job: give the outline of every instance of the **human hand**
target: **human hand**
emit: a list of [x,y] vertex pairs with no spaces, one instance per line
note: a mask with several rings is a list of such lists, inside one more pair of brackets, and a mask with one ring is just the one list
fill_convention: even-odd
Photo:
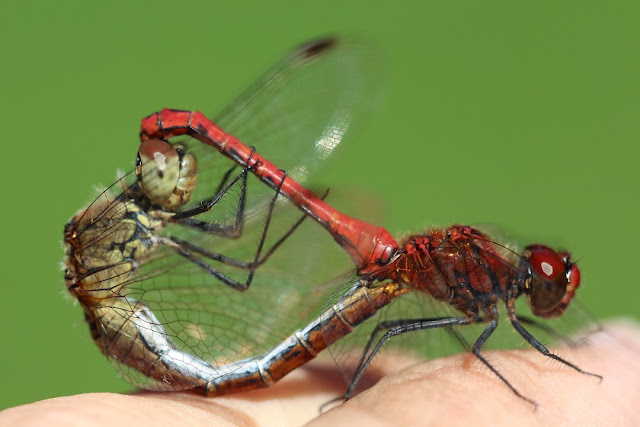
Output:
[[[247,425],[298,425],[308,422],[313,425],[419,425],[450,425],[489,424],[494,425],[587,424],[640,425],[640,330],[636,324],[620,323],[608,327],[591,338],[586,346],[559,349],[558,353],[578,366],[603,376],[603,382],[594,377],[578,373],[558,363],[549,361],[534,350],[486,352],[492,362],[519,391],[539,404],[538,408],[517,397],[497,378],[469,353],[418,363],[398,354],[384,353],[376,359],[375,373],[384,376],[378,383],[345,403],[322,414],[318,412],[321,405],[344,392],[345,386],[341,376],[329,361],[317,361],[297,370],[271,388],[215,398],[207,398],[191,393],[164,393],[144,392],[128,395],[96,393],[50,399],[6,410],[0,414],[0,425],[46,424],[51,425],[157,425],[180,424]],[[399,365],[412,365],[394,374]]]

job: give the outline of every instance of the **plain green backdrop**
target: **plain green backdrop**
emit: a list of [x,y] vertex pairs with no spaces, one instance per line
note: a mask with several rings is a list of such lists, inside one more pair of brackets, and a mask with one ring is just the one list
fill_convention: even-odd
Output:
[[428,224],[493,223],[522,242],[539,241],[570,248],[579,259],[584,279],[578,297],[598,317],[639,316],[640,216],[638,203],[640,115],[640,4],[636,1],[482,1],[361,2],[328,0],[320,2],[168,2],[4,2],[0,9],[0,120],[2,140],[0,246],[0,408],[78,392],[130,390],[92,343],[79,307],[66,298],[60,260],[63,223],[90,199],[95,185],[112,183],[117,168],[130,168],[135,155],[140,118],[163,107],[218,109],[292,47],[314,36],[346,31],[375,41],[384,53],[389,69],[386,100],[381,111],[363,126],[357,138],[348,140],[323,183],[364,189],[382,198],[387,211],[386,227],[394,233],[421,228]]

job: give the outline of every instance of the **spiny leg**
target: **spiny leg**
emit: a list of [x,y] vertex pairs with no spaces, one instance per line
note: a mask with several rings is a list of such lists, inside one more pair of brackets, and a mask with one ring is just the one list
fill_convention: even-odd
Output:
[[258,261],[247,261],[239,260],[217,253],[208,250],[176,237],[170,237],[170,240],[177,244],[184,249],[196,253],[214,261],[218,261],[224,264],[238,268],[248,270],[254,267],[258,267],[268,260],[269,258],[277,249],[302,223],[308,216],[303,214],[289,229],[289,230],[274,243]]
[[[244,213],[246,201],[247,180],[249,167],[245,166],[240,174],[227,183],[230,174],[235,168],[235,166],[225,173],[216,191],[212,197],[201,202],[198,206],[178,213],[172,216],[171,221],[175,222],[182,225],[198,229],[201,231],[221,235],[228,238],[239,238],[242,234],[244,223]],[[205,221],[201,221],[191,218],[207,212],[221,200],[240,180],[241,182],[241,192],[239,200],[234,225],[210,223]],[[255,148],[253,148],[249,161],[255,152]]]
[[[262,265],[277,249],[282,243],[284,243],[303,222],[309,215],[303,214],[289,229],[286,233],[282,236],[268,249],[266,253],[256,264],[256,266]],[[328,196],[329,190],[327,189],[320,199],[323,200]]]
[[[277,241],[273,243],[263,256],[256,261],[247,261],[239,260],[217,253],[208,250],[176,237],[170,237],[170,240],[177,244],[184,249],[193,252],[197,253],[209,259],[238,268],[247,270],[258,267],[265,263],[278,248],[282,244],[290,237],[293,233],[309,216],[304,213]],[[329,190],[327,189],[320,199],[323,200],[328,196]],[[263,231],[263,241],[267,232]],[[272,204],[276,201],[273,199]],[[268,221],[271,220],[269,215]]]
[[[277,199],[281,192],[282,186],[288,175],[286,171],[281,171],[283,174],[282,178],[271,201],[262,235],[251,267],[247,279],[247,287],[251,283],[256,269],[260,262],[260,258],[264,245]],[[303,217],[294,224],[294,228],[285,234],[285,239],[300,225],[306,216],[305,214]],[[268,254],[270,256],[274,251],[273,245]],[[281,244],[284,240],[282,239],[276,242],[276,245]]]
[[545,356],[562,363],[567,366],[571,367],[578,372],[588,375],[593,376],[601,380],[604,378],[600,375],[596,374],[585,371],[568,361],[556,355],[551,352],[541,343],[522,326],[518,320],[517,316],[514,316],[511,320],[512,325],[521,336],[533,347],[538,351]]
[[[213,274],[219,278],[224,277],[223,282],[237,290],[244,291],[250,286],[256,269],[259,265],[261,260],[260,256],[265,242],[277,198],[280,194],[282,184],[287,177],[287,173],[283,171],[283,177],[270,203],[269,208],[262,235],[254,259],[251,263],[246,263],[216,254],[211,253],[211,255],[218,255],[218,261],[225,261],[229,265],[234,265],[240,268],[249,268],[249,275],[244,283],[235,281],[221,274],[211,267],[206,271],[215,271],[219,274]],[[244,212],[244,201],[246,194],[246,175],[245,175],[243,188],[242,201],[242,212]],[[275,243],[279,246],[294,230],[290,230],[284,235],[286,236]],[[293,229],[300,225],[304,219],[304,216],[294,224]],[[271,255],[275,250],[273,245],[268,254]],[[243,215],[241,223],[245,222]],[[240,234],[242,231],[242,227],[240,227]],[[208,266],[205,262],[204,264]]]
[[551,336],[555,339],[563,342],[567,345],[571,347],[576,347],[578,344],[573,340],[564,334],[557,331],[553,328],[547,325],[543,324],[539,322],[534,319],[524,316],[517,315],[517,320],[521,323],[530,325],[546,333]]
[[[161,238],[160,242],[165,244],[175,250],[177,254],[185,258],[206,272],[231,288],[240,291],[245,291],[249,288],[249,283],[237,281],[227,276],[196,256],[194,252],[190,251],[188,246],[178,239]],[[212,254],[220,257],[223,258],[223,256],[218,254]]]
[[[353,393],[364,372],[371,363],[374,357],[386,342],[393,337],[401,335],[410,332],[438,328],[445,328],[471,324],[471,319],[464,317],[444,317],[446,318],[409,319],[381,322],[372,333],[367,344],[352,380],[347,390],[343,396],[334,400],[348,400]],[[378,332],[385,329],[389,329],[378,341],[374,348],[367,354]]]
[[[240,282],[229,277],[222,273],[194,255],[192,250],[197,248],[197,252],[210,258],[238,267],[243,268],[244,263],[222,255],[207,251],[180,239],[163,239],[163,242],[167,244],[175,250],[180,255],[186,258],[193,263],[231,288],[240,291],[246,291],[249,287],[253,277],[262,250],[277,197],[280,193],[281,185],[288,174],[284,173],[284,177],[273,198],[270,205],[265,226],[254,261],[245,265],[249,267],[249,276],[245,282]],[[245,168],[243,172],[243,182],[241,200],[238,210],[237,219],[240,218],[240,223],[239,232],[242,233],[242,225],[244,221],[244,200],[246,197],[246,173],[249,168]],[[238,176],[224,188],[228,188],[236,182],[239,177]],[[216,203],[214,202],[209,209]]]
[[472,347],[473,354],[499,378],[515,395],[530,403],[537,408],[537,403],[521,394],[505,377],[484,358],[481,354],[482,347],[496,329],[498,325],[497,315],[487,326]]
[[[307,217],[307,215],[302,215],[285,234],[281,237],[269,248],[264,256],[260,257],[262,251],[277,198],[280,193],[280,185],[271,201],[265,227],[263,231],[256,255],[253,261],[242,261],[220,254],[212,252],[184,240],[174,237],[162,239],[162,243],[166,244],[174,249],[177,253],[186,258],[202,269],[233,289],[241,291],[247,290],[252,281],[255,270],[267,260],[276,250],[302,223]],[[240,282],[230,278],[197,257],[194,253],[230,266],[242,269],[249,270],[249,275],[245,282]],[[328,194],[328,189],[322,197],[323,200]],[[281,184],[287,176],[285,171]]]
[[[207,201],[202,202],[199,206],[191,210],[179,213],[173,216],[171,220],[176,220],[178,224],[188,226],[204,232],[208,232],[235,239],[241,236],[244,222],[244,211],[246,199],[247,178],[249,167],[245,166],[242,173],[228,184],[229,177],[238,165],[233,165],[223,176],[214,196]],[[283,171],[283,176],[270,205],[265,227],[254,262],[239,261],[204,249],[177,238],[171,239],[183,247],[213,260],[219,261],[239,268],[248,269],[254,268],[264,263],[275,251],[301,224],[307,216],[303,215],[282,237],[275,242],[264,257],[260,259],[260,253],[263,247],[273,210],[283,184],[287,176],[287,172]],[[236,213],[236,220],[234,225],[229,225],[210,223],[193,219],[189,217],[209,211],[237,182],[242,177],[242,189],[239,203]],[[247,162],[247,166],[256,150],[252,147],[252,152]],[[328,193],[328,189],[320,199],[324,200]],[[249,276],[254,276],[252,271]]]
[[566,365],[583,374],[593,376],[601,380],[604,379],[600,375],[584,371],[568,361],[552,353],[530,333],[521,325],[519,318],[515,311],[515,298],[511,292],[506,300],[507,312],[514,328],[528,343],[543,355]]
[[[183,218],[176,222],[180,225],[186,226],[201,231],[221,235],[226,235],[230,237],[236,233],[230,233],[226,232],[231,226],[224,224],[219,224],[198,220],[191,218]],[[235,170],[240,166],[234,165],[227,170],[221,179],[217,189],[213,194],[216,195],[227,192],[230,188],[225,191],[225,186],[234,170]],[[201,204],[206,202],[204,200]]]
[[[449,319],[448,318],[433,318],[411,319],[392,320],[379,322],[371,333],[367,343],[364,348],[360,359],[356,367],[355,372],[359,372],[366,361],[367,361],[369,352],[376,339],[379,332],[404,325],[417,323],[419,322],[438,321],[444,319]],[[447,326],[446,331],[451,332],[455,331],[451,328]]]
[[232,166],[225,172],[225,173],[221,179],[219,184],[218,187],[214,193],[215,194],[221,192],[225,185],[229,179],[229,178],[233,172],[235,170],[240,166],[236,164]]

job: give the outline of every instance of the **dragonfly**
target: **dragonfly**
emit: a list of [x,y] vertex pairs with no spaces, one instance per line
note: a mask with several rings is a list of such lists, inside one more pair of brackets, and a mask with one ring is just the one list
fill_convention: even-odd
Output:
[[[235,137],[233,127],[247,119],[246,108],[275,96],[263,83],[241,98],[233,120],[228,112],[213,122],[200,112],[165,109],[142,120],[137,182],[126,188],[117,202],[95,203],[75,216],[64,231],[67,245],[67,283],[72,293],[79,287],[94,300],[78,295],[99,348],[123,365],[135,369],[153,382],[138,381],[139,385],[173,390],[189,388],[210,396],[269,386],[346,336],[368,319],[385,318],[374,325],[342,400],[350,398],[374,356],[389,339],[415,331],[442,328],[451,331],[466,325],[487,324],[471,348],[474,355],[519,397],[536,404],[521,394],[481,353],[483,346],[498,327],[498,304],[504,304],[509,321],[521,337],[541,353],[584,374],[596,376],[552,353],[522,325],[539,325],[535,320],[516,314],[516,299],[526,295],[533,314],[544,319],[562,316],[580,284],[580,271],[568,253],[534,243],[519,252],[470,226],[458,225],[429,229],[397,242],[386,229],[341,213],[300,183],[308,174],[307,167],[323,156],[317,141],[326,142],[326,134],[340,140],[348,122],[342,99],[324,119],[329,123],[321,132],[325,137],[307,142],[315,151],[292,170],[267,160],[273,158],[246,144],[245,136]],[[177,291],[157,288],[142,292],[136,300],[126,292],[134,286],[161,276],[143,276],[140,270],[150,263],[144,251],[156,252],[156,246],[141,248],[137,222],[127,241],[136,243],[127,260],[106,260],[109,277],[101,278],[90,270],[81,277],[72,261],[78,253],[94,247],[95,236],[83,237],[87,241],[79,245],[78,229],[93,229],[103,214],[114,206],[140,219],[140,223],[156,221],[150,228],[162,229],[170,222],[193,228],[201,233],[220,228],[216,223],[192,218],[218,210],[217,201],[238,181],[243,193],[249,173],[261,181],[271,190],[269,202],[260,204],[269,225],[281,195],[304,214],[261,256],[268,226],[264,227],[253,261],[241,262],[180,238],[163,243],[175,253],[162,259],[184,258],[180,266],[196,267],[221,281],[223,286],[196,287],[209,298],[192,317],[187,313],[203,299],[192,289],[184,286],[185,319],[167,317],[167,307],[176,307],[174,302],[154,311],[147,302],[151,295],[174,296]],[[268,260],[306,217],[320,224],[356,264],[356,276],[341,287],[338,298],[314,319],[269,348],[267,339],[255,346],[259,334],[250,331],[260,320],[235,318],[233,327],[224,317],[236,310],[246,314],[254,301],[247,295],[258,287],[248,288],[253,272],[265,268]],[[186,209],[192,184],[167,186],[172,202],[154,201],[144,188],[148,177],[153,178],[174,156],[178,179],[196,175],[184,160],[184,146],[168,142],[185,135],[200,142],[200,149],[208,148],[235,162],[242,171],[232,180],[226,173],[213,197]],[[340,40],[328,39],[304,46],[263,82],[281,81],[273,75],[295,77],[302,63],[308,64],[324,57],[340,56]],[[383,314],[397,302],[408,301],[411,295],[422,295],[455,309],[457,315],[419,318],[401,317],[387,321]],[[204,259],[249,271],[249,279],[242,283],[222,280],[207,268]],[[267,315],[265,336],[273,339],[274,331],[289,323],[270,322]],[[246,212],[238,207],[234,213],[236,234]],[[175,276],[177,264],[169,264],[160,273]],[[304,140],[289,140],[297,146],[304,146]],[[110,293],[108,304],[104,304],[104,290]],[[154,246],[164,242],[148,236]],[[215,349],[203,348],[203,343],[214,344]],[[212,314],[205,316],[204,309],[214,309]],[[147,165],[151,174],[141,172]],[[335,63],[344,65],[344,57]],[[98,231],[98,240],[106,233]]]
[[[138,387],[165,390],[202,389],[210,387],[200,379],[207,370],[212,378],[226,371],[237,371],[242,364],[238,360],[263,352],[282,337],[283,331],[296,329],[295,313],[308,311],[310,303],[303,296],[303,277],[289,273],[305,262],[300,256],[287,267],[270,267],[274,264],[287,265],[286,257],[278,257],[278,250],[307,217],[283,203],[281,184],[273,190],[263,185],[251,185],[253,166],[240,166],[199,141],[155,139],[142,141],[138,149],[135,168],[122,176],[70,219],[64,230],[65,258],[65,279],[69,293],[79,301],[97,347],[109,357],[125,378]],[[307,44],[290,53],[216,117],[217,122],[242,135],[244,140],[259,142],[279,154],[285,151],[292,156],[284,174],[302,183],[325,158],[329,157],[341,142],[358,112],[366,109],[366,103],[378,90],[362,77],[371,73],[375,59],[361,43],[322,39]],[[273,271],[261,278],[260,288],[250,287],[257,270]],[[304,277],[314,270],[310,264],[303,272]]]
[[580,284],[580,271],[568,252],[558,251],[541,244],[529,244],[521,254],[470,226],[456,225],[442,229],[432,229],[408,237],[398,243],[386,229],[358,220],[338,211],[291,178],[275,165],[252,151],[232,135],[227,134],[200,113],[165,109],[143,120],[141,134],[143,141],[153,137],[168,137],[186,134],[218,149],[241,164],[250,165],[252,170],[263,182],[284,194],[300,209],[321,225],[351,257],[358,269],[358,278],[339,300],[304,328],[296,331],[285,341],[264,356],[251,360],[251,365],[242,372],[215,380],[215,394],[232,390],[240,377],[247,375],[261,387],[268,386],[346,335],[399,297],[411,293],[423,293],[456,309],[462,315],[434,318],[402,318],[378,323],[370,336],[347,390],[341,398],[346,400],[351,397],[364,372],[385,342],[396,336],[420,330],[457,327],[479,323],[488,324],[472,346],[472,353],[519,397],[535,405],[534,401],[521,394],[481,353],[483,346],[497,329],[499,316],[498,303],[504,303],[509,320],[516,332],[538,352],[583,374],[601,378],[552,353],[522,325],[527,324],[542,327],[535,320],[516,314],[516,299],[524,295],[528,298],[532,313],[542,318],[553,318],[563,315]]

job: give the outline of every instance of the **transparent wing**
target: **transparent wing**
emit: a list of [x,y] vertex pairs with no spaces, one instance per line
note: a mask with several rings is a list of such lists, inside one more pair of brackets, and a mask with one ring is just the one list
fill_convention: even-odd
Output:
[[[334,153],[344,139],[348,130],[355,124],[364,122],[368,113],[379,103],[383,70],[381,58],[378,52],[367,43],[356,40],[328,38],[306,44],[288,54],[217,115],[212,120],[226,132],[232,134],[247,145],[255,147],[262,156],[279,166],[298,182],[309,185],[308,180],[322,162]],[[206,144],[185,137],[175,139],[187,144],[190,150],[198,155],[198,191],[202,191],[199,197],[193,197],[193,203],[208,197],[212,191],[233,164],[210,147],[199,147]],[[216,209],[219,216],[222,209]],[[203,184],[209,191],[204,191]]]
[[[353,264],[324,229],[311,222],[304,222],[256,272],[253,283],[247,291],[242,292],[232,289],[192,261],[177,254],[171,247],[161,246],[136,258],[137,270],[118,274],[131,274],[125,281],[113,281],[112,275],[96,291],[102,293],[106,286],[118,285],[112,290],[117,295],[95,308],[99,319],[113,324],[96,325],[99,332],[118,330],[120,326],[137,317],[136,306],[141,305],[149,309],[157,320],[155,326],[161,328],[176,348],[187,354],[198,357],[213,366],[227,369],[239,360],[263,354],[295,330],[304,326],[319,314],[323,303],[338,284],[344,283],[344,272],[353,272]],[[274,199],[271,194],[251,207],[258,215],[247,212],[243,234],[236,240],[170,223],[158,236],[177,237],[236,259],[253,259],[256,241],[260,241],[264,228],[265,218],[262,213]],[[95,236],[91,244],[111,239],[125,224],[128,212],[122,202],[136,187],[135,174],[129,173],[99,197],[83,214],[95,219],[110,217],[109,226]],[[280,238],[302,214],[287,202],[275,204],[266,249]],[[170,381],[158,382],[115,360],[115,364],[126,379],[137,386],[149,389],[175,390],[181,388]],[[333,200],[349,211],[374,206],[373,202],[360,194],[340,195],[337,190]],[[203,257],[198,259],[230,277],[240,280],[246,277],[248,271]],[[230,192],[223,202],[212,209],[234,209],[238,193]],[[153,360],[141,358],[136,362],[153,365]],[[104,335],[115,346],[119,341],[116,337]],[[113,355],[125,353],[116,348],[110,348]],[[95,209],[104,206],[100,212]]]
[[[137,270],[117,288],[118,296],[96,310],[117,314],[103,317],[117,326],[137,317],[134,308],[142,304],[154,315],[154,327],[160,327],[175,347],[187,354],[200,358],[214,367],[231,366],[237,361],[264,353],[316,315],[330,288],[316,286],[349,269],[350,262],[325,231],[311,222],[303,223],[256,272],[252,285],[245,293],[232,289],[202,267],[206,265],[227,277],[242,283],[248,276],[247,270],[207,255],[213,253],[241,262],[252,262],[258,247],[263,244],[266,251],[291,229],[302,214],[282,197],[249,174],[244,187],[243,170],[208,145],[184,137],[171,143],[182,143],[198,160],[197,184],[190,203],[180,211],[187,211],[220,194],[220,190],[240,176],[210,210],[193,216],[191,225],[171,224],[159,232],[159,237],[177,238],[203,250],[194,256],[200,263],[179,255],[170,247],[162,246],[149,252],[145,258],[136,258]],[[375,103],[378,79],[374,78],[377,57],[364,44],[339,40],[323,40],[295,50],[214,119],[218,125],[247,144],[256,146],[260,154],[284,169],[298,181],[304,181],[319,163],[334,152],[356,116]],[[145,388],[176,389],[170,382],[156,382],[115,361],[128,381]],[[208,227],[236,225],[240,216],[242,232],[233,237],[203,231],[202,223]],[[126,190],[120,198],[115,197],[102,215],[124,215],[112,210],[120,206],[117,201],[127,197]],[[130,173],[116,187],[135,188],[135,174]],[[246,201],[243,214],[239,216],[239,207],[244,197]],[[263,243],[263,231],[268,224],[269,230]],[[119,341],[113,337],[107,337],[114,346]],[[139,363],[155,363],[140,358]]]
[[[373,347],[388,329],[383,329],[373,334],[377,327],[387,321],[418,319],[438,319],[452,317],[464,317],[463,313],[457,311],[449,304],[435,300],[428,293],[415,290],[401,296],[379,310],[376,315],[368,319],[356,327],[352,332],[329,347],[329,351],[342,372],[347,385],[352,381],[356,368],[363,358],[363,351],[372,337]],[[563,316],[551,319],[544,319],[532,315],[525,295],[516,301],[516,311],[522,324],[541,342],[547,346],[573,346],[590,344],[585,336],[599,329],[598,322],[574,301],[570,304]],[[470,325],[448,328],[414,331],[394,337],[386,343],[385,347],[405,350],[414,355],[427,359],[449,355],[465,351],[469,351],[486,326],[485,322]],[[515,332],[510,324],[503,305],[499,303],[501,325],[484,346],[485,350],[516,348],[531,349],[530,345]],[[498,252],[505,254],[504,259],[510,269],[517,270],[516,250],[491,241]],[[347,293],[355,282],[342,286],[334,292],[324,306],[324,310],[328,309]],[[381,282],[373,282],[367,286],[379,286]],[[485,356],[491,363],[491,356]],[[478,246],[480,250],[485,241]]]
[[[329,347],[329,352],[342,373],[346,384],[350,383],[361,360],[364,350],[377,327],[384,322],[396,320],[439,318],[445,317],[460,316],[449,304],[438,302],[423,292],[414,291],[406,293],[379,310],[375,315],[357,326],[352,332]],[[385,348],[389,347],[399,349],[409,350],[412,354],[430,358],[459,352],[461,348],[460,344],[452,335],[450,330],[442,330],[419,331],[395,337],[385,344]],[[345,286],[339,291],[334,293],[324,306],[325,310],[341,298],[340,293],[347,293],[349,286]],[[383,335],[386,329],[374,334],[373,347]],[[371,283],[371,286],[379,286],[384,282]]]
[[[325,231],[311,223],[303,223],[273,256],[257,270],[254,283],[246,292],[240,292],[229,287],[195,263],[177,254],[170,246],[160,246],[144,257],[137,258],[138,268],[126,281],[118,284],[116,298],[104,299],[104,305],[98,305],[96,311],[106,315],[97,317],[114,324],[98,326],[97,331],[113,331],[126,322],[137,318],[136,307],[145,306],[155,317],[154,327],[161,328],[166,337],[180,351],[203,360],[215,368],[225,367],[225,372],[232,370],[235,362],[263,354],[319,313],[320,308],[330,289],[316,287],[333,277],[336,271],[349,270],[349,258],[334,247],[335,243]],[[186,387],[148,378],[116,360],[115,364],[126,379],[137,386],[149,389],[175,390]],[[222,254],[242,256],[242,249],[232,240],[221,238],[207,237]],[[263,224],[250,218],[246,223],[244,236],[252,238],[262,234]],[[274,216],[288,218],[287,207],[297,218],[300,214],[290,204],[277,205]],[[118,198],[104,196],[114,201],[103,214],[118,218],[123,212],[116,211]],[[229,275],[233,273],[234,268],[202,258],[208,263]],[[184,235],[178,225],[167,227],[164,235]],[[99,239],[116,230],[122,223],[116,221]],[[283,221],[283,228],[273,226],[276,234],[283,233],[288,221]],[[105,337],[113,345],[119,345],[119,337]],[[154,364],[154,360],[141,359],[136,362]],[[126,353],[114,348],[111,353],[115,355]],[[201,244],[202,240],[196,235],[194,241]]]
[[[304,184],[321,162],[332,154],[341,142],[354,119],[363,118],[380,95],[380,58],[375,49],[363,42],[346,39],[323,39],[302,46],[292,52],[261,77],[214,119],[221,128],[237,137],[247,145],[255,146],[259,153],[286,171],[291,177]],[[177,142],[182,142],[198,161],[198,181],[191,202],[182,210],[187,210],[212,197],[225,181],[231,179],[243,170],[238,166],[226,175],[235,165],[211,146],[188,138],[176,138]],[[260,228],[255,226],[256,233],[233,241],[225,240],[193,230],[173,230],[181,238],[216,252],[224,251],[225,256],[250,258],[256,251],[260,241]],[[246,192],[245,220],[266,223],[269,202],[274,196],[274,191],[249,174]],[[194,218],[204,222],[229,225],[235,222],[242,187],[236,184],[210,211]],[[269,237],[277,237],[273,232],[286,220],[290,226],[295,222],[294,216],[274,215],[270,223]],[[322,195],[327,189],[319,186],[309,188]],[[287,203],[282,196],[277,203],[282,206]]]
[[308,43],[293,51],[213,119],[226,132],[233,134],[246,144],[255,146],[263,156],[291,174],[294,179],[302,182],[321,161],[329,157],[340,144],[353,121],[362,121],[367,112],[376,104],[380,96],[381,68],[380,56],[372,47],[361,41],[345,39],[329,38]]

